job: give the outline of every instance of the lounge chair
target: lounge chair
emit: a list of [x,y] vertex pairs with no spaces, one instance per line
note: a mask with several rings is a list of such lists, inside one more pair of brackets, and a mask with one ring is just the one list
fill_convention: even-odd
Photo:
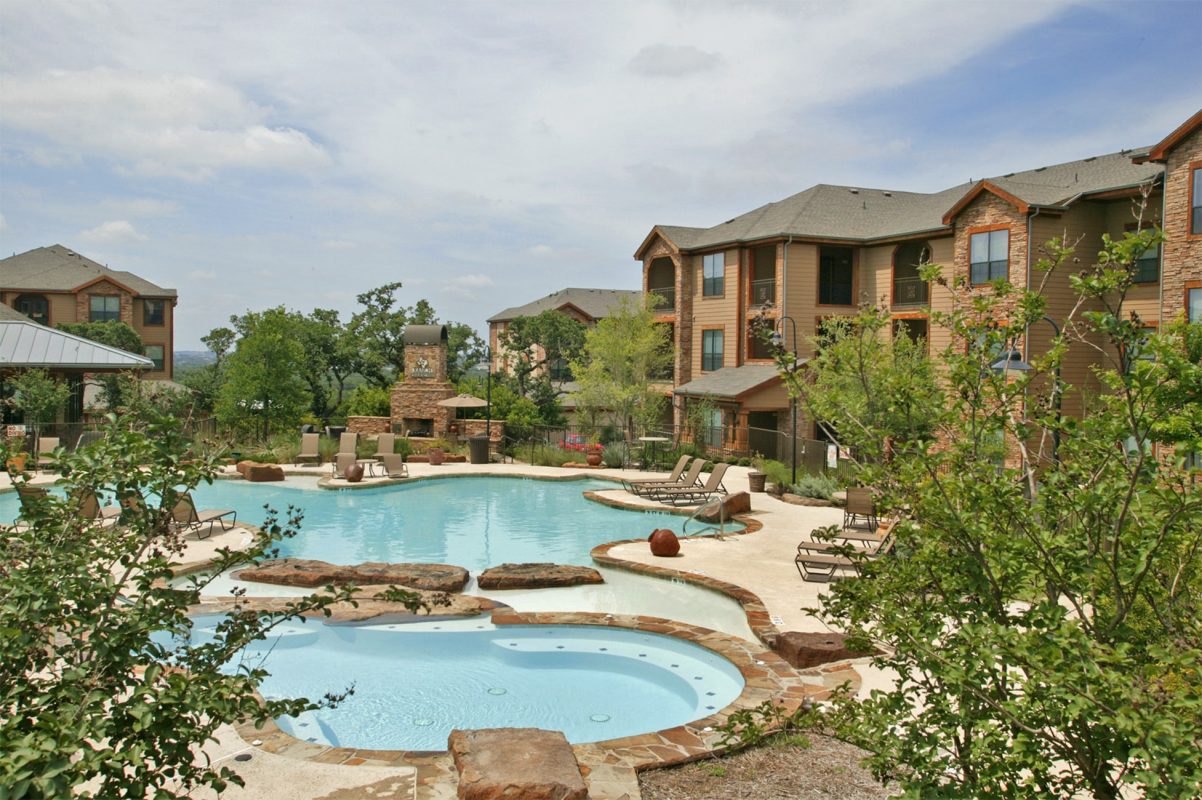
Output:
[[55,460],[53,453],[60,446],[60,439],[57,437],[44,436],[39,438],[39,447],[37,455],[37,469],[40,470],[46,466],[50,466]]
[[105,435],[103,431],[98,431],[90,430],[82,432],[75,446],[75,451],[77,452],[105,439]]
[[678,483],[684,473],[685,469],[692,457],[686,454],[680,456],[675,466],[667,478],[626,479],[622,481],[625,488],[632,493],[636,493],[634,487],[641,486],[671,484]]
[[382,453],[377,456],[385,470],[385,476],[388,478],[405,478],[409,477],[407,467],[401,454],[393,453]]
[[87,520],[103,521],[114,520],[123,512],[120,506],[101,506],[95,492],[89,489],[81,489],[74,494],[73,498],[78,510],[79,517]]
[[[177,531],[195,531],[197,538],[201,539],[211,535],[214,525],[220,523],[223,531],[236,526],[236,510],[206,510],[198,511],[189,492],[184,492],[180,496],[172,511],[173,522]],[[208,533],[202,536],[201,531],[207,525]]]
[[358,462],[354,453],[343,453],[341,452],[336,455],[332,465],[333,469],[333,477],[341,479],[346,479],[346,470],[352,465]]
[[19,518],[32,516],[36,511],[39,504],[49,496],[49,491],[45,487],[33,486],[24,483],[16,485],[20,506]]
[[300,452],[296,455],[294,463],[299,464],[309,463],[320,464],[321,460],[321,456],[319,447],[320,441],[320,435],[316,433],[302,433],[302,439]]
[[655,498],[662,502],[669,502],[674,505],[681,504],[699,504],[709,499],[715,495],[724,495],[728,493],[723,484],[722,480],[729,466],[727,463],[718,463],[714,467],[705,483],[699,487],[695,487],[668,489],[661,489],[655,494]]
[[879,523],[872,489],[861,487],[855,487],[847,489],[847,498],[844,513],[844,528],[857,527],[861,518],[869,530],[875,530]]
[[[841,535],[837,536],[842,542],[829,542],[807,541],[799,544],[795,561],[800,577],[807,581],[830,581],[853,574],[866,562],[882,556],[892,551],[894,544],[893,523],[881,528],[877,534],[863,534],[851,537]],[[863,543],[852,553],[836,552],[835,548],[845,549],[852,540]]]
[[697,457],[693,462],[685,476],[674,482],[664,480],[633,484],[627,489],[640,497],[655,498],[662,490],[699,488],[702,484],[700,477],[702,471],[709,462]]
[[394,454],[395,444],[395,435],[391,433],[381,433],[377,438],[377,452],[373,457],[377,460],[382,460],[383,455]]
[[340,437],[338,455],[347,454],[355,455],[357,450],[358,438],[358,434],[353,432],[343,432]]

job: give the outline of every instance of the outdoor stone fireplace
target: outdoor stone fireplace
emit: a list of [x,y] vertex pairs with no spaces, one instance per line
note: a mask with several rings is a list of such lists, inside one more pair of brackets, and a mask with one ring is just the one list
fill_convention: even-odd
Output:
[[455,410],[437,404],[455,395],[454,385],[447,379],[447,327],[440,325],[408,326],[403,337],[405,345],[405,378],[393,386],[391,393],[391,407],[392,429],[398,434],[411,437],[446,437]]

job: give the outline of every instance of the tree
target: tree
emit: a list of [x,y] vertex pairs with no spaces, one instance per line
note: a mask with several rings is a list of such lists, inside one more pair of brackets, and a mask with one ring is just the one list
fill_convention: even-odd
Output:
[[37,453],[41,426],[54,420],[70,398],[71,389],[67,383],[50,375],[46,370],[30,369],[21,372],[9,381],[12,394],[5,402],[22,413],[25,423],[32,424],[34,431],[34,452]]
[[223,360],[234,344],[238,335],[232,329],[224,327],[216,327],[200,339],[214,355],[214,362],[181,373],[177,371],[176,380],[192,391],[196,408],[210,412],[214,411],[224,379]]
[[534,316],[514,318],[499,338],[507,370],[514,378],[520,392],[524,395],[529,396],[531,382],[538,377],[548,377],[551,367],[561,362],[565,363],[580,359],[585,343],[586,325],[555,310],[546,310]]
[[[140,335],[134,328],[124,321],[104,321],[96,322],[61,323],[56,327],[66,332],[138,355],[144,355],[144,344]],[[92,379],[98,383],[103,393],[101,399],[106,408],[117,408],[123,401],[121,390],[123,385],[116,375],[110,373],[96,375]]]
[[220,390],[217,407],[218,418],[226,425],[249,427],[264,440],[272,430],[297,425],[310,399],[303,377],[306,354],[300,342],[295,317],[282,306],[261,312],[250,312],[233,320],[241,335],[234,352],[227,357],[226,379]]
[[237,335],[234,330],[222,326],[213,329],[205,336],[200,339],[214,355],[214,366],[220,369],[222,361],[234,345]]
[[[219,791],[241,780],[230,768],[197,755],[221,725],[301,713],[332,701],[258,699],[255,690],[267,673],[259,664],[226,670],[243,646],[270,633],[275,626],[302,613],[323,612],[333,601],[351,598],[351,591],[292,600],[276,611],[257,611],[240,604],[217,628],[211,643],[190,645],[189,606],[198,603],[212,577],[192,576],[178,584],[172,563],[183,552],[183,536],[172,524],[172,508],[182,493],[213,477],[213,461],[203,453],[191,452],[178,421],[145,407],[139,420],[111,417],[103,439],[61,461],[64,495],[50,494],[25,507],[21,526],[8,528],[0,539],[0,792],[7,797],[169,798],[192,796],[198,787]],[[299,512],[283,520],[270,510],[247,549],[216,551],[213,575],[257,563],[300,524]],[[85,519],[77,511],[82,492],[102,492],[147,499],[115,526]]]
[[[1177,323],[1149,337],[1123,304],[1137,256],[1158,242],[1159,233],[1143,232],[1105,243],[1096,265],[1069,278],[1080,299],[1047,353],[1016,377],[991,367],[1046,312],[1043,288],[1019,291],[1000,281],[984,292],[944,280],[935,266],[923,272],[953,289],[954,307],[931,318],[953,334],[937,369],[910,352],[896,369],[886,347],[872,344],[884,317],[868,312],[799,374],[778,362],[800,401],[827,418],[854,455],[858,481],[879,489],[878,510],[898,518],[895,554],[867,562],[848,548],[836,550],[860,563],[858,579],[837,583],[815,613],[830,626],[884,646],[875,663],[897,675],[895,686],[859,702],[845,694],[823,719],[837,734],[867,749],[876,775],[899,783],[909,797],[1184,797],[1202,794],[1202,494],[1182,455],[1202,448],[1202,326]],[[1104,389],[1090,397],[1090,412],[1080,421],[1062,415],[1060,399],[1070,388],[1057,378],[1057,366],[1073,348],[1085,348],[1105,360],[1094,372]],[[1073,249],[1055,241],[1037,271],[1044,282],[1070,258]],[[1153,450],[1174,444],[1173,457]]]
[[363,309],[351,317],[349,328],[360,350],[362,358],[359,370],[369,381],[380,386],[389,386],[404,370],[404,331],[409,322],[409,310],[398,304],[396,293],[403,285],[399,282],[392,282],[358,295],[356,299]]
[[571,369],[579,385],[578,406],[583,408],[585,415],[594,418],[601,409],[613,413],[628,436],[634,437],[636,423],[646,426],[658,421],[665,403],[664,397],[652,388],[653,378],[671,359],[666,327],[654,321],[654,304],[661,299],[653,295],[641,302],[624,299],[617,309],[587,332],[581,357],[571,362]]
[[473,328],[465,323],[447,322],[448,342],[447,346],[448,358],[447,369],[448,379],[455,383],[459,382],[468,372],[486,359],[485,344]]

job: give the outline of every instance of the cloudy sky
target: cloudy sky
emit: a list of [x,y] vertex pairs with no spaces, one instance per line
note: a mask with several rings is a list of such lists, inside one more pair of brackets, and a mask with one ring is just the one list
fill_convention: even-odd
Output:
[[926,0],[730,2],[421,2],[0,0],[0,254],[61,242],[99,261],[178,289],[177,349],[200,349],[199,337],[233,313],[283,303],[293,308],[334,307],[349,315],[356,294],[388,281],[402,281],[405,304],[427,297],[442,316],[478,327],[494,312],[568,286],[638,288],[640,271],[631,254],[654,223],[708,226],[820,182],[928,191],[966,180],[1153,143],[1202,106],[1202,2],[990,2]]

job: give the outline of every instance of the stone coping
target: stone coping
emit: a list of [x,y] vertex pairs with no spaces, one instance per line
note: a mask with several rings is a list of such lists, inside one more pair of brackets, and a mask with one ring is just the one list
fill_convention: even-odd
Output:
[[[614,615],[591,612],[518,613],[504,606],[491,612],[494,625],[547,625],[612,627],[673,636],[705,648],[729,660],[740,670],[746,684],[735,701],[712,715],[668,729],[598,742],[572,745],[579,762],[616,764],[638,770],[664,767],[708,757],[722,751],[718,729],[733,713],[771,701],[791,713],[807,699],[824,700],[838,683],[817,670],[799,673],[780,657],[765,646],[715,631],[657,617]],[[352,765],[413,766],[419,771],[440,770],[439,761],[446,758],[446,751],[368,750],[311,743],[292,737],[269,720],[261,728],[248,721],[235,727],[242,738],[268,752],[311,761]],[[835,677],[841,679],[849,677],[839,673]]]

